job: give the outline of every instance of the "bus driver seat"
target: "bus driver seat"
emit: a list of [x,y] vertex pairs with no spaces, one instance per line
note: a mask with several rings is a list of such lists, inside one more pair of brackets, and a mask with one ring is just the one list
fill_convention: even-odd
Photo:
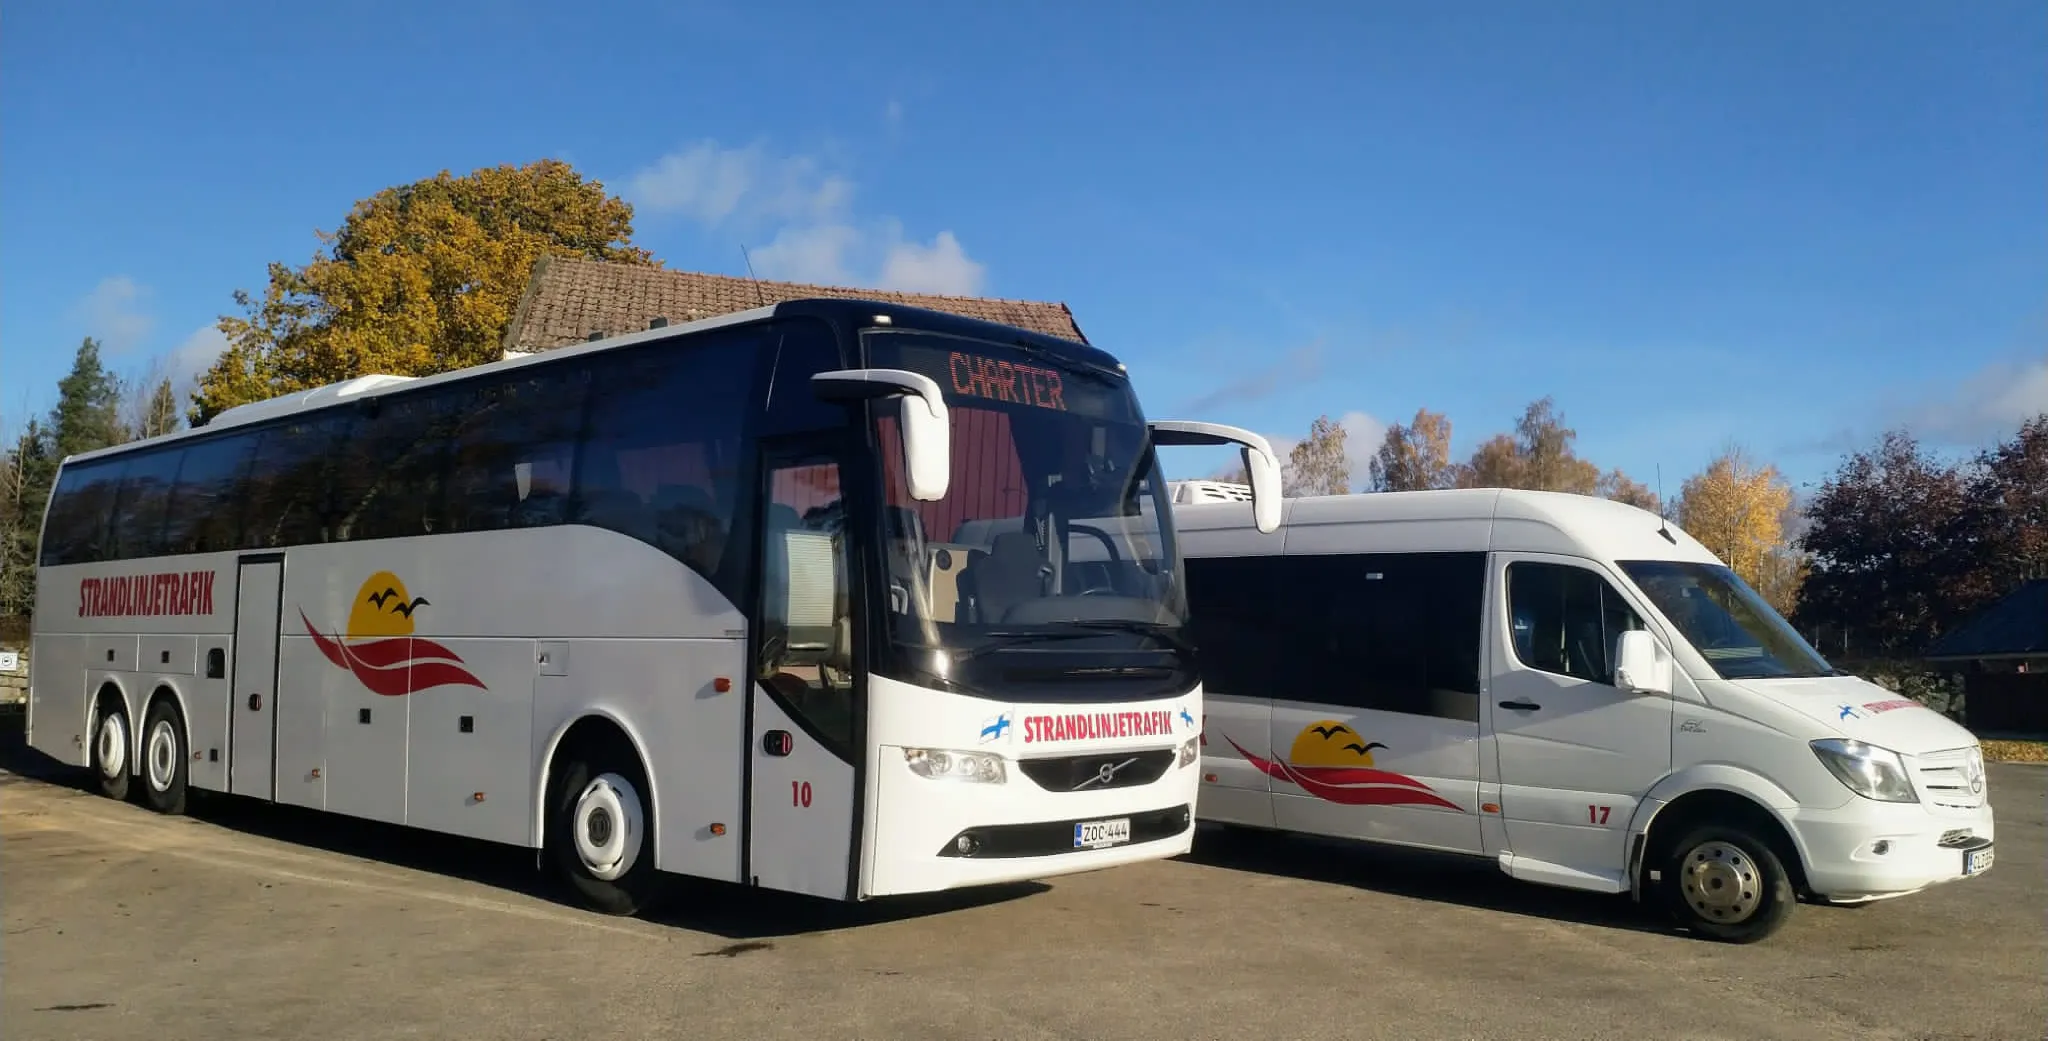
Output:
[[1050,566],[1038,548],[1035,538],[1027,532],[1007,532],[995,536],[988,553],[969,564],[962,574],[962,578],[974,600],[977,616],[982,623],[1001,622],[1012,608],[1021,603],[1043,597]]

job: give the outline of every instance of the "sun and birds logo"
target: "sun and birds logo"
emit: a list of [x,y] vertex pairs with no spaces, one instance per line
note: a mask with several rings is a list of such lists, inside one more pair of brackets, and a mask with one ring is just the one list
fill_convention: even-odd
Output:
[[340,636],[320,632],[300,609],[305,629],[327,660],[352,674],[366,689],[383,696],[400,696],[439,686],[454,685],[486,687],[467,669],[461,656],[435,641],[415,636],[415,611],[431,604],[427,599],[410,595],[403,581],[394,572],[379,571],[361,585],[351,607],[346,630]]

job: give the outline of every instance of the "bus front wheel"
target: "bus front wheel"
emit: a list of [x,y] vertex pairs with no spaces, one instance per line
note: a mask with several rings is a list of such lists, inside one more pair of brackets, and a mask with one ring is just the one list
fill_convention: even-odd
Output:
[[1745,828],[1710,824],[1692,829],[1667,848],[1662,874],[1667,888],[1668,906],[1680,924],[1705,938],[1737,944],[1755,943],[1771,935],[1784,925],[1797,900],[1788,872],[1770,843]]
[[559,767],[552,782],[546,845],[552,872],[588,908],[612,915],[635,915],[652,906],[658,881],[654,869],[652,812],[646,798],[647,783],[635,757],[628,755],[595,756],[572,753]]

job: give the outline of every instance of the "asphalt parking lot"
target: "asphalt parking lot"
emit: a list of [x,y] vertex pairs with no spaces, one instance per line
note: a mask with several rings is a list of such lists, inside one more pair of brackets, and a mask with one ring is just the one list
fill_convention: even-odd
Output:
[[719,887],[686,889],[684,906],[653,921],[593,916],[553,901],[532,881],[530,855],[248,805],[209,805],[173,819],[86,793],[70,776],[51,777],[17,747],[0,758],[0,1022],[8,1039],[350,1038],[1227,1038],[1233,1041],[1314,1038],[2032,1039],[2048,1036],[2048,876],[2043,870],[2048,768],[1999,764],[1991,773],[2000,825],[2000,863],[1984,879],[1857,910],[1802,907],[1784,932],[1760,945],[1732,948],[1658,930],[1620,900],[1536,888],[1503,878],[1489,865],[1283,839],[1200,843],[1195,857],[973,895],[851,908],[786,901]]

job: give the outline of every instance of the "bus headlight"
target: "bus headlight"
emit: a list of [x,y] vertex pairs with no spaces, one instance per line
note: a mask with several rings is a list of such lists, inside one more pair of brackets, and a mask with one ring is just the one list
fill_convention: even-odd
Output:
[[1190,737],[1178,747],[1176,765],[1178,767],[1184,767],[1196,761],[1199,757],[1199,737]]
[[1847,787],[1858,795],[1877,801],[1908,803],[1919,802],[1900,757],[1896,752],[1859,741],[1844,739],[1825,739],[1811,742],[1812,747],[1825,766]]
[[907,765],[915,773],[928,779],[1000,784],[1006,782],[1006,771],[1002,758],[993,754],[938,749],[904,748]]

